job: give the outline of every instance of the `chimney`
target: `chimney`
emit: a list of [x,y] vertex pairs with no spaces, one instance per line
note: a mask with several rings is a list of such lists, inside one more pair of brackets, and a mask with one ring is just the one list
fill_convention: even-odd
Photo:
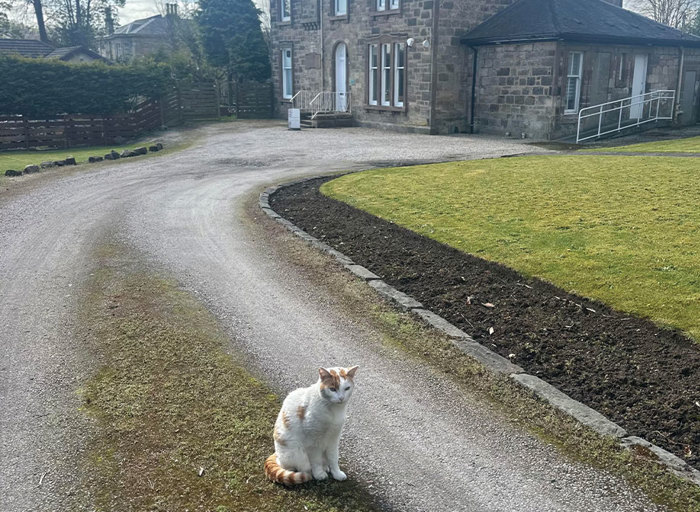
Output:
[[112,11],[111,7],[106,7],[105,10],[105,24],[108,35],[110,35],[114,33],[114,21],[112,15]]
[[178,15],[178,7],[176,3],[167,3],[165,4],[166,8],[166,16],[171,16],[176,18]]

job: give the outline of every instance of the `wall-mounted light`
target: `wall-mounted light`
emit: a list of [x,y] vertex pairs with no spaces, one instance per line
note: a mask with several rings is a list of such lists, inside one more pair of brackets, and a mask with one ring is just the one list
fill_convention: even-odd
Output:
[[430,47],[430,43],[429,39],[425,39],[422,43],[422,45],[424,48],[428,48]]
[[406,41],[406,45],[410,48],[411,46],[412,48],[415,42],[415,39],[413,38],[409,38]]

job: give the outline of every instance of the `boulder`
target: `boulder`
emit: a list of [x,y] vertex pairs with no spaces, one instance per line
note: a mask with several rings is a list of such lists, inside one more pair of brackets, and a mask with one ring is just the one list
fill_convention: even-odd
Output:
[[93,163],[103,161],[103,157],[99,156],[91,156],[87,159],[89,163]]
[[40,167],[43,168],[48,168],[56,166],[54,165],[56,164],[52,161],[43,161],[45,162],[41,162]]
[[22,174],[22,172],[21,171],[13,170],[6,170],[5,172],[5,176],[12,177],[21,176]]
[[158,150],[162,150],[164,147],[162,143],[158,142],[157,144],[156,142],[156,148],[157,146]]
[[120,157],[119,153],[114,150],[111,150],[109,154],[105,155],[105,160],[116,160],[120,158]]
[[26,165],[24,169],[24,174],[36,173],[40,171],[40,167],[37,165]]
[[125,158],[132,157],[138,155],[134,151],[126,149],[122,151],[120,155],[121,158]]
[[148,147],[148,150],[152,152],[156,152],[160,150],[159,149],[157,145],[152,145]]
[[59,166],[60,167],[65,165],[65,161],[63,160],[58,160],[53,162],[55,166]]
[[76,159],[72,156],[68,156],[64,161],[65,165],[77,165]]
[[138,155],[142,155],[147,154],[148,151],[146,147],[141,147],[134,149],[133,152]]

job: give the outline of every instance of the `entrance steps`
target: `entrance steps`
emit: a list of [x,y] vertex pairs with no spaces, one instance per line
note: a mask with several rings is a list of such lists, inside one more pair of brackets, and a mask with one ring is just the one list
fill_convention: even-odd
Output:
[[353,126],[353,118],[351,113],[347,112],[317,113],[312,119],[312,114],[302,112],[300,122],[302,128],[328,128],[349,127]]

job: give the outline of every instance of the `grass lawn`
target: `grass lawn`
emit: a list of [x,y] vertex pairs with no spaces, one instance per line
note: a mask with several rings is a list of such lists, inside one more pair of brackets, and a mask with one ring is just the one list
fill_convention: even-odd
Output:
[[662,325],[680,328],[696,340],[700,340],[700,178],[694,159],[654,157],[638,158],[607,156],[538,156],[464,162],[375,170],[348,175],[324,184],[323,193],[461,250],[489,260],[500,262],[526,275],[541,277],[566,290],[605,302],[618,309],[649,318]]
[[82,163],[87,162],[89,156],[103,156],[113,149],[120,152],[126,149],[133,149],[139,147],[151,145],[153,143],[143,143],[124,146],[95,146],[91,147],[40,151],[35,150],[29,151],[12,151],[0,152],[0,174],[4,174],[4,170],[11,169],[22,171],[26,165],[36,164],[37,165],[44,161],[52,161],[65,159],[69,156],[75,157],[78,163]]
[[658,141],[607,148],[600,148],[585,151],[598,152],[661,152],[696,153],[700,153],[700,136],[673,140]]

